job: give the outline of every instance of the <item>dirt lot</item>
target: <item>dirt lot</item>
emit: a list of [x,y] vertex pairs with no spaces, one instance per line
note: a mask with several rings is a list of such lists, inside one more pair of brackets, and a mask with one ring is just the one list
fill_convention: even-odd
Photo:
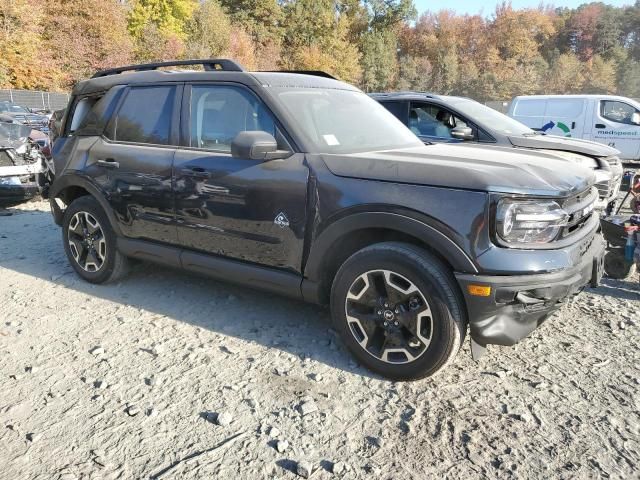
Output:
[[92,286],[76,278],[64,256],[59,229],[53,224],[46,202],[35,202],[13,209],[0,222],[0,479],[293,478],[310,466],[312,479],[341,478],[638,478],[640,459],[640,294],[637,277],[628,282],[609,282],[576,298],[517,348],[494,348],[478,363],[471,361],[467,343],[452,366],[435,379],[413,383],[392,383],[376,377],[354,363],[330,328],[328,314],[324,309],[141,263],[124,282],[106,286]]

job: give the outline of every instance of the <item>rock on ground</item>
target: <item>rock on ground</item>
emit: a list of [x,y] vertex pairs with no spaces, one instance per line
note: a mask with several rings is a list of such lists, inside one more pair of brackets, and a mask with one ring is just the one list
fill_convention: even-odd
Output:
[[[332,329],[326,309],[148,264],[135,265],[129,277],[110,285],[92,285],[78,279],[65,259],[58,226],[54,225],[46,202],[32,202],[10,210],[14,214],[0,219],[0,480],[119,478],[230,478],[299,478],[297,458],[313,465],[312,479],[444,478],[638,478],[640,461],[640,298],[638,277],[626,282],[609,281],[574,298],[516,348],[492,347],[478,363],[472,362],[467,342],[451,366],[433,379],[409,383],[390,382],[368,372],[353,361]],[[210,410],[223,407],[234,419],[226,428],[217,428],[208,420]],[[313,398],[314,413],[302,415],[301,400]],[[103,349],[98,355],[89,353],[95,346]]]

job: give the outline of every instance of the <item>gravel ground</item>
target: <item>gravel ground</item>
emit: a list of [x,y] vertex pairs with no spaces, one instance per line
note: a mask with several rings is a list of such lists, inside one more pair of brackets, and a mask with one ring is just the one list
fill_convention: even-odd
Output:
[[578,296],[516,348],[493,347],[479,362],[472,362],[467,342],[450,368],[434,379],[411,383],[389,383],[354,363],[330,328],[327,310],[147,264],[137,265],[129,277],[115,285],[91,286],[74,275],[64,256],[59,228],[54,225],[45,202],[34,202],[9,210],[13,215],[0,218],[0,479],[281,478],[479,478],[638,478],[640,460],[640,290],[637,276],[626,282],[605,281],[604,285]]

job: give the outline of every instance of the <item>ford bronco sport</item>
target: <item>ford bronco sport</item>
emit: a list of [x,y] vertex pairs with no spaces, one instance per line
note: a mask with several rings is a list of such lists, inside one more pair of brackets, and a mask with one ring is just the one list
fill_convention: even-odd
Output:
[[[356,88],[317,72],[247,72],[232,60],[216,59],[130,66],[100,72],[75,86],[53,154],[57,176],[50,190],[52,213],[61,227],[65,251],[73,268],[83,279],[97,284],[121,277],[130,258],[147,260],[330,306],[332,319],[345,344],[364,366],[393,379],[414,379],[432,375],[452,361],[469,328],[474,358],[483,354],[488,344],[513,345],[539,326],[564,300],[600,278],[603,250],[598,217],[592,210],[598,196],[591,171],[548,155],[503,148],[462,148],[447,144],[425,145],[381,105]],[[169,71],[160,69],[197,64],[203,71]]]

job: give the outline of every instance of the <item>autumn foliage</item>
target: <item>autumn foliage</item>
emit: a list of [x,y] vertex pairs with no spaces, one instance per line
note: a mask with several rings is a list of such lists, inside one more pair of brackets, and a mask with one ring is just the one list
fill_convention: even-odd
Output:
[[507,99],[517,94],[550,93],[618,93],[629,96],[640,96],[640,0],[630,7],[614,7],[592,2],[575,9],[544,7],[516,10],[507,2],[498,5],[491,15],[459,15],[452,11],[426,12],[418,15],[411,0],[0,0],[0,87],[64,90],[101,68],[130,63],[181,58],[230,57],[256,70],[297,69],[325,70],[368,91],[402,89],[425,90],[471,96],[480,100]]

